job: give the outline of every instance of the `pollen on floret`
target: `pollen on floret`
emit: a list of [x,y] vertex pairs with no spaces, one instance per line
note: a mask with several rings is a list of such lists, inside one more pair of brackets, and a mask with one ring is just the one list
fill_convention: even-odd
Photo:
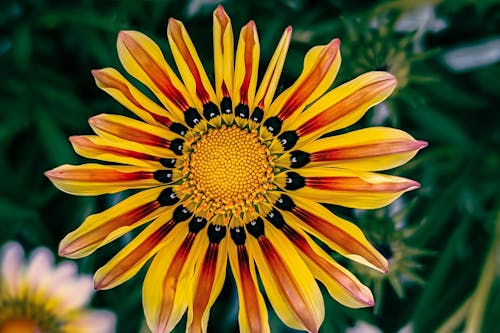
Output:
[[272,157],[265,143],[263,143],[256,132],[234,126],[229,127],[223,126],[221,128],[211,129],[206,133],[195,138],[191,142],[185,157],[183,173],[187,175],[186,180],[182,186],[184,193],[191,194],[204,210],[217,211],[240,211],[250,210],[252,205],[260,200],[262,194],[271,188],[274,175]]

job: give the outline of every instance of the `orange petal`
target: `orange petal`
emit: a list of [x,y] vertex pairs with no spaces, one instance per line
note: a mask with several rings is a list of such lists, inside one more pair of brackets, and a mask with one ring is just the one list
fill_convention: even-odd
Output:
[[343,304],[355,308],[370,306],[374,305],[373,295],[369,289],[360,283],[358,279],[347,270],[341,266],[332,259],[303,232],[296,230],[286,223],[280,229],[295,246],[298,250],[317,279],[321,281],[327,288],[331,296]]
[[397,82],[394,76],[385,72],[370,72],[362,75],[336,88],[324,96],[309,107],[307,111],[302,114],[297,118],[296,123],[301,125],[294,127],[297,134],[303,139],[308,135],[308,142],[328,132],[349,126],[359,120],[370,107],[379,103],[389,96],[396,86]]
[[253,108],[257,79],[260,53],[260,49],[256,26],[254,21],[251,21],[241,29],[240,36],[237,48],[233,89],[233,101],[235,116],[244,119],[248,119],[249,115],[249,110]]
[[148,226],[124,248],[119,252],[107,263],[96,272],[94,280],[95,289],[110,289],[134,276],[137,272],[146,262],[150,258],[166,243],[166,238],[172,230],[177,224],[186,220],[190,217],[190,213],[184,213],[188,210],[179,204],[176,208],[173,214],[164,214]]
[[[263,333],[270,332],[268,321],[267,311],[263,297],[259,290],[257,282],[254,264],[250,260],[247,248],[244,244],[245,241],[240,238],[237,245],[235,242],[229,242],[228,247],[229,257],[233,274],[235,278],[238,290],[239,306],[239,313],[238,318],[240,333]],[[236,228],[231,229],[231,235],[241,233],[245,233],[244,229],[240,227],[236,233]]]
[[188,311],[187,332],[200,333],[207,331],[209,312],[211,307],[215,301],[221,290],[225,279],[227,258],[226,237],[226,227],[218,225],[210,224],[207,231],[208,237],[208,242],[203,241],[201,246],[202,250],[196,264],[196,271],[194,277],[194,286],[192,300]]
[[188,98],[189,95],[185,87],[165,61],[162,53],[158,46],[150,38],[143,34],[135,31],[121,31],[118,37],[117,46],[120,59],[123,65],[128,72],[149,87],[166,107],[170,111],[178,115],[192,107],[193,103]]
[[176,159],[174,158],[165,158],[153,155],[153,154],[124,148],[124,146],[119,145],[115,142],[111,142],[94,135],[95,136],[71,136],[69,139],[75,151],[80,155],[87,158],[98,159],[103,161],[147,167],[154,167],[158,169],[162,167],[166,167],[171,168],[175,167]]
[[66,236],[61,242],[59,246],[59,255],[71,258],[77,258],[85,256],[129,231],[153,219],[170,208],[166,207],[162,207],[161,203],[158,199],[163,191],[162,187],[149,190],[145,190],[131,196],[112,207],[100,213],[94,214],[87,217],[80,227]]
[[172,121],[167,115],[170,113],[152,101],[129,83],[119,72],[112,68],[105,68],[98,70],[92,70],[91,72],[95,79],[98,87],[107,92],[119,102],[147,122],[154,125],[160,124],[168,128],[172,125]]
[[[387,261],[368,241],[361,231],[356,225],[336,216],[323,206],[311,200],[296,197],[292,195],[291,197],[293,204],[289,204],[286,208],[290,213],[286,212],[287,220],[295,222],[292,227],[296,228],[299,227],[310,233],[324,242],[332,249],[349,258],[383,272],[387,272]],[[285,209],[283,205],[280,209]]]
[[117,115],[100,114],[89,119],[89,123],[92,128],[98,135],[111,141],[119,139],[163,149],[171,150],[175,155],[182,155],[182,144],[184,140],[180,139],[177,135],[167,130],[125,117]]
[[166,170],[162,171],[140,167],[130,166],[109,166],[91,163],[77,166],[71,165],[63,165],[46,172],[45,175],[62,191],[75,195],[86,195],[84,196],[114,193],[129,189],[152,187],[173,181],[173,172]]
[[[179,71],[187,88],[190,92],[194,100],[196,98],[204,105],[216,100],[215,94],[194,46],[184,26],[180,21],[170,18],[168,24],[168,37],[170,46]],[[198,108],[200,109],[201,104]]]

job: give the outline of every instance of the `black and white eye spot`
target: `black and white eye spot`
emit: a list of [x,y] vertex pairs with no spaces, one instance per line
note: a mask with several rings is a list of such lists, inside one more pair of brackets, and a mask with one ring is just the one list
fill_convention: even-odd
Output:
[[306,181],[304,177],[299,174],[295,172],[287,172],[286,175],[286,180],[285,189],[290,190],[296,190],[301,188],[305,186],[306,185]]
[[277,117],[278,116],[274,116],[267,119],[266,120],[263,125],[263,127],[264,127],[274,136],[278,135],[281,130],[282,124],[282,120]]
[[218,244],[225,237],[226,233],[226,228],[225,226],[210,224],[207,232],[209,240],[210,243],[214,243]]
[[284,150],[289,150],[295,146],[299,138],[298,134],[294,131],[287,131],[279,135],[278,139]]

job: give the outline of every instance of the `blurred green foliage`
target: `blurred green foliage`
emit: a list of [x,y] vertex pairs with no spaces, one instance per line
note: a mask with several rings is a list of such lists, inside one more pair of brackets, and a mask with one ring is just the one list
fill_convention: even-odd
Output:
[[[489,62],[459,70],[453,69],[445,59],[450,50],[465,50],[471,46],[481,46],[485,40],[500,40],[500,2],[493,0],[348,1],[338,0],[255,0],[250,2],[228,1],[223,2],[237,32],[248,19],[256,20],[261,39],[262,63],[269,59],[283,29],[290,24],[294,26],[294,35],[282,78],[282,87],[288,86],[300,74],[304,53],[314,45],[327,43],[334,36],[342,39],[343,65],[336,85],[366,71],[379,69],[388,70],[398,77],[401,86],[387,102],[371,111],[357,126],[386,125],[401,128],[418,138],[429,141],[429,146],[411,162],[393,172],[420,181],[423,188],[406,195],[391,207],[369,212],[354,212],[337,207],[331,209],[360,224],[372,241],[390,258],[392,271],[387,276],[375,275],[353,264],[344,262],[374,289],[377,305],[375,309],[350,310],[325,297],[327,313],[321,332],[344,332],[360,320],[372,324],[384,332],[395,332],[410,323],[416,333],[439,331],[500,332],[500,258],[500,112],[500,65],[497,57]],[[115,48],[117,32],[126,28],[142,31],[159,43],[167,57],[171,57],[166,40],[166,23],[169,17],[181,19],[186,24],[208,73],[212,71],[211,14],[216,2],[205,0],[177,1],[5,0],[0,3],[0,198],[0,244],[13,238],[29,249],[41,244],[57,251],[58,242],[88,215],[110,206],[116,197],[71,197],[55,189],[43,175],[44,171],[61,164],[83,162],[72,150],[68,135],[90,133],[87,117],[103,112],[128,114],[124,109],[96,87],[89,70],[110,66],[120,68]],[[118,332],[138,332],[142,324],[141,289],[143,273],[111,291],[98,292],[93,304],[116,311],[119,321]],[[210,332],[237,332],[237,298],[233,282],[229,278],[211,314]],[[103,264],[127,241],[126,236],[78,263],[83,272],[92,273]],[[274,315],[269,313],[273,332],[289,332]]]

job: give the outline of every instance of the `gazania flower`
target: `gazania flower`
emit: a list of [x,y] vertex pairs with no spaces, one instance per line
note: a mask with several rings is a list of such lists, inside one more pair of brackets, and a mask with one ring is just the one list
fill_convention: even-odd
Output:
[[115,316],[107,311],[86,309],[93,292],[91,277],[84,275],[78,275],[74,263],[64,262],[54,266],[52,253],[47,248],[38,248],[32,252],[30,260],[25,264],[23,250],[18,243],[11,242],[4,245],[0,253],[0,333],[109,333],[114,332]]
[[407,191],[419,187],[416,181],[371,172],[395,167],[411,159],[426,144],[401,131],[388,128],[370,128],[321,139],[323,134],[354,124],[371,106],[388,97],[396,85],[395,77],[385,72],[369,72],[325,94],[340,67],[339,39],[312,49],[306,54],[302,73],[293,85],[274,98],[292,33],[291,27],[286,28],[263,77],[258,85],[259,42],[255,24],[252,20],[241,29],[235,54],[231,21],[220,5],[213,13],[213,30],[215,81],[211,82],[182,23],[174,19],[168,22],[168,39],[181,79],[176,76],[157,45],[145,35],[135,31],[120,31],[117,44],[119,57],[126,71],[152,91],[161,104],[150,99],[112,68],[92,71],[98,85],[142,120],[102,113],[89,121],[96,135],[70,137],[76,152],[85,157],[113,163],[107,164],[63,165],[46,174],[63,191],[77,195],[97,195],[135,189],[139,191],[104,212],[89,216],[81,226],[61,241],[59,254],[72,258],[83,257],[132,230],[149,222],[142,232],[95,274],[96,289],[112,288],[130,278],[153,256],[143,286],[143,302],[148,325],[155,332],[170,332],[187,310],[187,331],[206,332],[210,309],[222,289],[228,264],[235,278],[239,297],[239,324],[241,332],[269,332],[267,310],[257,279],[259,275],[270,303],[282,321],[292,328],[317,332],[324,317],[323,299],[316,280],[322,281],[333,298],[350,307],[372,306],[374,302],[370,290],[330,257],[312,238],[317,238],[340,254],[380,271],[386,271],[387,261],[367,240],[355,225],[335,215],[321,203],[367,209],[385,206]]

